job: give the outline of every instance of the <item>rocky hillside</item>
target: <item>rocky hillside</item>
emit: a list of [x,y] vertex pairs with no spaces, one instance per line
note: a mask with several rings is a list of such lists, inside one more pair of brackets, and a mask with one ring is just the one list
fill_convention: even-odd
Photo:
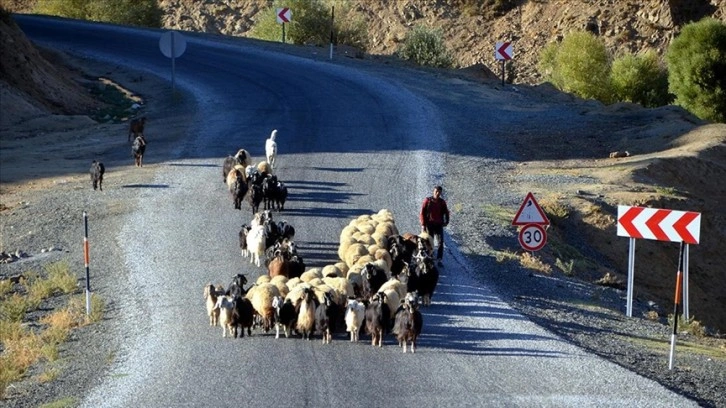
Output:
[[[474,0],[444,1],[422,0],[379,1],[351,0],[352,8],[366,20],[371,44],[368,54],[393,54],[408,31],[417,24],[442,28],[447,46],[453,52],[460,68],[481,64],[498,73],[499,67],[494,57],[495,43],[499,41],[513,41],[515,82],[526,83],[538,83],[542,79],[535,69],[539,52],[548,42],[556,41],[572,30],[590,30],[603,38],[613,55],[627,52],[634,53],[654,48],[661,56],[682,25],[709,16],[726,21],[726,2],[722,0],[661,0],[517,1],[521,5],[501,15],[492,12],[493,6],[475,8],[464,5],[487,2]],[[256,16],[271,1],[251,0],[204,1],[189,0],[159,0],[165,12],[163,23],[167,28],[242,36],[247,35],[254,23]]]

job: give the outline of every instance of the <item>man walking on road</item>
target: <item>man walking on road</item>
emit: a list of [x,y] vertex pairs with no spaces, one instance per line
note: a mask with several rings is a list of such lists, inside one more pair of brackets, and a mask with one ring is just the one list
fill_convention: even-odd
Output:
[[441,198],[442,188],[440,185],[434,186],[433,195],[424,199],[420,212],[419,217],[422,230],[428,233],[432,238],[437,249],[437,259],[440,266],[442,263],[443,251],[444,247],[443,240],[443,228],[448,226],[450,214],[445,200]]

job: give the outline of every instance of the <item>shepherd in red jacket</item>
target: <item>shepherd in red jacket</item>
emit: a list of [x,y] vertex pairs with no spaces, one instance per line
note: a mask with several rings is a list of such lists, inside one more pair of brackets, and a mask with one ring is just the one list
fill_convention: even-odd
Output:
[[419,216],[420,223],[423,231],[427,232],[432,238],[437,249],[437,258],[440,266],[444,250],[443,240],[443,228],[448,225],[450,214],[445,200],[441,198],[442,188],[440,185],[434,186],[433,195],[424,199]]

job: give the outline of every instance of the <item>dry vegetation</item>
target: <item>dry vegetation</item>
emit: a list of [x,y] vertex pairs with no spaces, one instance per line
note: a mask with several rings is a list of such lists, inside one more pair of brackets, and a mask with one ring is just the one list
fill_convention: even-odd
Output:
[[[91,296],[91,313],[87,315],[85,295],[79,294],[78,283],[67,262],[61,261],[46,265],[42,273],[30,270],[19,276],[0,280],[0,398],[2,398],[8,384],[15,382],[24,377],[28,368],[40,361],[48,361],[39,381],[51,381],[57,371],[52,364],[59,358],[59,345],[66,341],[72,329],[101,320],[103,313],[103,301],[96,295]],[[43,305],[52,311],[43,313],[39,312]]]

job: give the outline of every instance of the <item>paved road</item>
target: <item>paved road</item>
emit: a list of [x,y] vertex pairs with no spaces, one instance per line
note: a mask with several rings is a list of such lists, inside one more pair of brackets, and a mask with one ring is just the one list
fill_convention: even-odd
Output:
[[[220,158],[244,146],[258,159],[271,129],[278,128],[280,178],[288,184],[291,194],[283,217],[295,226],[300,250],[311,267],[336,262],[339,231],[354,217],[386,208],[394,211],[400,231],[415,231],[418,202],[445,173],[444,160],[450,135],[444,133],[436,105],[386,78],[376,77],[331,63],[302,59],[208,37],[189,35],[187,51],[176,63],[176,85],[196,97],[199,121],[173,159],[159,170],[152,187],[141,191],[139,206],[116,241],[123,244],[130,278],[119,291],[122,320],[118,333],[125,338],[124,347],[102,384],[83,400],[83,407],[278,406],[342,406],[353,407],[408,406],[668,407],[696,405],[652,382],[568,344],[526,320],[470,276],[470,267],[453,242],[448,242],[449,262],[443,271],[433,305],[424,311],[424,331],[416,355],[403,354],[390,336],[381,350],[364,341],[353,345],[340,333],[330,345],[257,333],[240,340],[222,339],[220,330],[207,327],[201,297],[201,287],[208,281],[227,283],[234,273],[244,272],[252,281],[264,271],[241,261],[236,239],[239,226],[250,219],[250,211],[234,211],[220,178]],[[129,29],[112,26],[18,17],[21,27],[35,41],[169,77],[170,63],[158,50],[159,31]]]

